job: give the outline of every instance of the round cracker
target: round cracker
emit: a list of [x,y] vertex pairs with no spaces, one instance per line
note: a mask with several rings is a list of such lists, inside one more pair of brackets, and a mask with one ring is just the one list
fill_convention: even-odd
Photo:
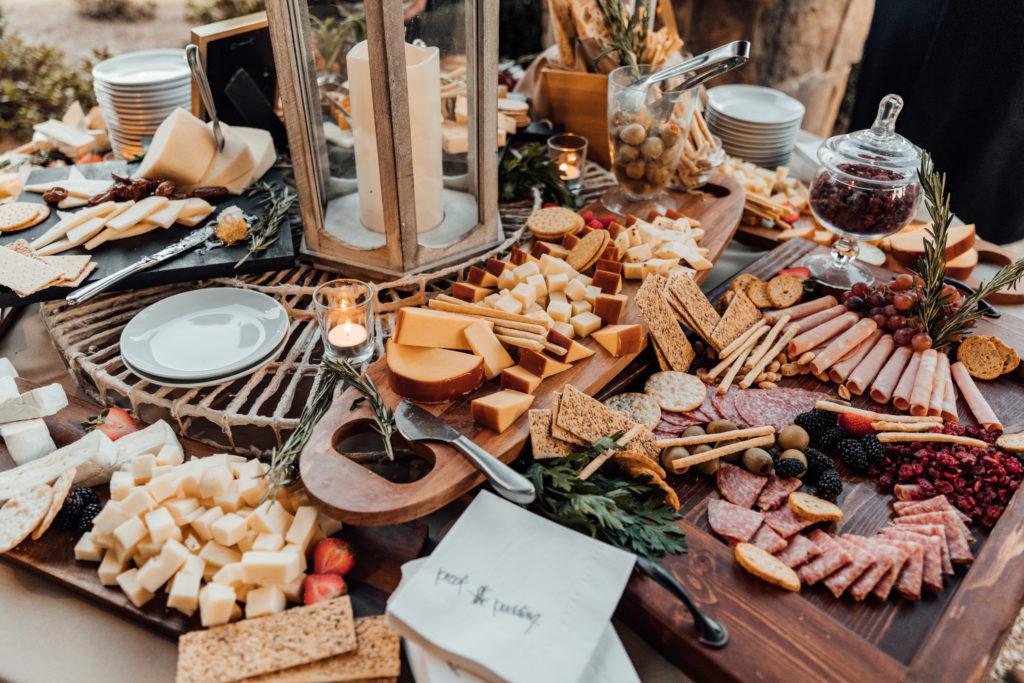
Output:
[[733,291],[737,291],[746,290],[751,283],[757,282],[761,282],[760,278],[750,273],[741,273],[734,278],[731,284],[730,289]]
[[49,216],[49,208],[44,205],[26,202],[11,202],[4,204],[0,204],[0,232],[11,232],[21,230],[37,224],[46,217],[40,219],[40,208],[45,209],[45,215]]
[[1002,375],[1014,371],[1019,364],[1021,359],[1016,350],[1008,345],[999,338],[994,336],[989,336],[989,338],[996,347],[1003,359]]
[[745,290],[746,294],[754,304],[756,306],[761,309],[770,308],[774,308],[768,294],[768,283],[758,280],[749,283]]
[[53,495],[53,489],[47,485],[43,485],[19,494],[6,502],[0,510],[0,553],[7,552],[22,542],[37,527],[48,511]]
[[606,406],[624,414],[632,420],[642,425],[652,431],[661,419],[661,409],[655,400],[646,394],[637,392],[627,392],[610,397],[604,402]]
[[533,212],[527,217],[526,227],[539,239],[551,239],[562,238],[565,234],[577,232],[584,224],[583,218],[571,210],[563,207],[546,207]]
[[656,373],[650,376],[645,384],[644,391],[655,400],[661,409],[672,412],[685,412],[694,410],[703,405],[707,392],[706,385],[696,376],[686,373],[674,371],[665,371]]
[[780,560],[766,551],[750,543],[743,542],[736,545],[734,551],[736,561],[745,570],[763,580],[790,591],[796,592],[800,590],[801,584],[797,573]]
[[48,530],[56,516],[62,508],[74,481],[76,473],[76,468],[71,468],[63,473],[52,485],[53,491],[52,501],[46,514],[42,521],[31,534],[32,540],[38,540]]
[[582,272],[587,264],[595,260],[604,248],[611,235],[605,230],[592,230],[583,236],[570,251],[565,259],[568,264],[577,271]]

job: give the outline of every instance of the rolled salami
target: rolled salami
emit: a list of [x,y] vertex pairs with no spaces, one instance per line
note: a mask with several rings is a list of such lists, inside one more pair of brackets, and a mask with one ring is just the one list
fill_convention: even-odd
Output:
[[844,332],[858,322],[859,316],[853,312],[847,312],[823,324],[799,334],[789,342],[787,349],[791,358],[798,356],[804,352],[810,350]]
[[960,361],[951,365],[951,373],[954,380],[976,421],[988,431],[1002,430],[1003,426],[1000,422],[983,396],[965,367]]
[[912,356],[911,348],[904,346],[898,346],[875,377],[870,392],[870,396],[875,402],[883,404],[888,403]]
[[824,310],[810,315],[797,321],[802,331],[806,331],[814,328],[846,312],[846,307],[842,305],[837,305]]
[[869,317],[860,320],[833,340],[823,351],[815,356],[811,363],[811,371],[816,375],[824,373],[836,363],[846,356],[854,353],[858,345],[873,334],[877,328],[877,323]]
[[943,397],[942,416],[945,420],[955,422],[959,421],[957,405],[957,395],[956,390],[952,376],[951,369],[947,362],[947,371],[944,378],[946,386]]
[[913,416],[927,416],[937,374],[938,352],[930,348],[922,352],[921,358],[910,396],[910,411]]
[[882,332],[876,329],[864,340],[855,348],[854,352],[835,363],[829,371],[829,376],[832,381],[837,384],[842,384],[857,366],[868,354],[882,336]]
[[943,401],[946,390],[947,383],[946,379],[950,372],[949,368],[950,364],[948,355],[940,352],[938,355],[935,378],[927,412],[928,416],[938,416],[942,414]]
[[790,307],[769,312],[765,314],[765,319],[771,323],[775,323],[784,315],[789,315],[791,321],[795,321],[834,306],[837,304],[837,299],[831,295],[827,295],[822,297],[798,304]]
[[913,354],[908,362],[892,395],[892,402],[893,406],[902,411],[907,411],[910,407],[910,399],[921,359],[922,352],[913,352]]
[[879,374],[883,367],[893,354],[895,343],[891,335],[884,335],[879,338],[868,353],[849,374],[846,385],[850,392],[856,395],[862,395]]

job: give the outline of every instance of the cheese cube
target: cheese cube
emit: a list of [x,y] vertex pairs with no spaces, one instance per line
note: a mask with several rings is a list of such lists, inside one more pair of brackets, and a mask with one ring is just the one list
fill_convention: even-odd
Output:
[[528,261],[513,268],[513,272],[519,282],[523,282],[530,276],[539,274],[541,273],[538,261]]
[[599,343],[613,356],[617,357],[623,355],[640,352],[643,348],[644,340],[642,327],[636,323],[632,325],[610,325],[593,333],[593,338]]
[[572,306],[567,302],[552,301],[548,306],[547,311],[548,315],[556,322],[567,322],[572,314]]
[[471,410],[474,420],[479,424],[500,433],[509,427],[527,410],[534,400],[534,396],[527,393],[507,389],[477,398],[471,401]]
[[93,543],[100,548],[105,549],[113,548],[115,543],[112,532],[101,532],[94,527],[91,532],[92,534]]
[[300,575],[293,581],[287,584],[278,586],[282,591],[285,597],[288,602],[302,602],[303,598],[303,588],[305,575]]
[[202,515],[206,513],[206,508],[200,505],[193,510],[183,515],[181,519],[181,525],[182,527],[190,525],[199,519]]
[[624,294],[612,295],[614,294],[599,294],[594,303],[593,313],[602,319],[602,325],[614,325],[618,323],[628,304],[628,296]]
[[136,555],[142,558],[143,560],[148,559],[159,554],[167,538],[160,541],[154,541],[147,535],[136,547]]
[[585,275],[581,274],[577,274],[573,279],[579,282],[585,286],[590,286],[592,283],[592,279]]
[[230,587],[221,584],[211,583],[200,589],[199,600],[200,619],[202,626],[207,627],[228,623],[231,618],[233,609],[236,605],[236,591]]
[[244,585],[243,572],[243,568],[241,562],[234,562],[220,568],[212,577],[212,582],[232,587],[236,592]]
[[136,517],[132,517],[117,527],[113,532],[114,537],[117,543],[125,550],[132,550],[146,535],[146,526],[140,518]]
[[153,470],[156,465],[156,457],[152,454],[143,454],[137,456],[129,462],[129,469],[136,484],[147,482],[152,476]]
[[560,321],[555,321],[553,324],[551,329],[566,337],[572,339],[575,335],[575,331],[572,325],[567,321],[564,322]]
[[134,486],[134,479],[130,472],[124,471],[114,471],[111,475],[109,486],[111,500],[120,501],[124,499],[131,491]]
[[237,562],[241,559],[242,554],[234,550],[221,545],[213,541],[208,541],[203,547],[198,556],[205,561],[207,565],[218,568],[232,563]]
[[541,273],[547,276],[558,274],[564,274],[568,276],[575,272],[574,270],[566,261],[551,254],[543,254],[539,260],[538,266]]
[[229,468],[224,465],[209,468],[204,472],[200,481],[199,492],[201,498],[213,498],[225,493],[229,485],[233,480],[233,476]]
[[268,533],[263,533],[256,536],[248,550],[273,552],[281,550],[285,544],[285,539],[278,534]]
[[219,507],[212,507],[207,510],[197,519],[190,524],[200,540],[207,541],[212,538],[211,525],[225,514]]
[[527,314],[527,317],[532,318],[545,327],[550,327],[555,322],[545,310],[538,310]]
[[583,300],[571,302],[571,308],[573,316],[592,311],[593,306],[590,302]]
[[244,501],[242,497],[240,484],[235,479],[229,483],[227,488],[224,493],[213,498],[213,503],[226,512],[230,512],[237,511],[242,505]]
[[123,572],[117,576],[116,582],[135,607],[140,608],[154,597],[154,593],[146,589],[139,583],[138,574],[140,570],[134,568]]
[[654,257],[650,245],[646,244],[641,244],[628,248],[623,259],[627,263],[641,263],[649,260]]
[[[245,536],[236,543],[236,548],[243,553],[253,549],[253,547],[260,534],[253,530],[248,530]],[[282,540],[282,546],[283,544],[283,538]]]
[[523,306],[522,302],[509,294],[510,295],[503,295],[495,304],[495,309],[514,314],[518,314],[522,312]]
[[176,495],[179,489],[178,477],[173,472],[154,477],[146,486],[147,491],[156,504]]
[[482,356],[484,365],[486,379],[493,379],[504,369],[514,365],[514,361],[494,334],[491,326],[482,321],[471,324],[464,329],[464,336],[474,354]]
[[198,505],[198,500],[194,498],[178,498],[164,502],[162,507],[169,512],[176,525],[181,526],[184,524],[184,517],[189,513],[197,509]]
[[539,299],[546,295],[548,291],[546,282],[544,276],[538,273],[530,276],[525,280],[525,284],[534,287],[536,294],[536,299]]
[[245,613],[246,619],[282,612],[286,606],[286,597],[282,590],[275,586],[265,586],[251,590],[247,596]]
[[527,308],[535,302],[536,298],[536,289],[525,282],[521,282],[514,287],[511,291],[511,296],[520,302],[523,308]]
[[190,533],[185,538],[184,543],[189,550],[194,553],[199,552],[203,545],[199,539],[195,535]]
[[539,303],[535,301],[528,306],[524,307],[522,315],[529,316],[535,314],[539,312],[543,312],[543,309]]
[[577,336],[585,338],[601,327],[601,319],[596,315],[590,312],[582,312],[572,317],[569,322],[571,323]]
[[638,279],[643,279],[644,275],[644,262],[632,263],[628,262],[623,264],[623,270],[622,274],[625,279],[637,280]]
[[140,585],[148,591],[155,593],[162,586],[169,581],[182,566],[190,555],[189,551],[180,542],[169,540],[159,555],[149,560],[138,572],[137,579]]
[[600,287],[594,285],[590,285],[586,287],[585,300],[593,305],[598,295],[599,295],[603,292]]
[[244,553],[241,560],[244,573],[244,579],[246,583],[257,584],[262,586],[288,584],[302,573],[302,559],[299,553],[289,549],[275,552],[259,551],[251,551]]
[[317,511],[313,506],[302,506],[297,509],[292,522],[285,537],[285,541],[290,544],[295,544],[301,547],[303,554],[308,546],[316,531]]
[[547,276],[547,291],[551,294],[558,292],[563,292],[569,281],[568,274],[563,272],[564,273],[552,273]]
[[497,282],[497,287],[501,290],[510,290],[519,283],[519,279],[515,274],[513,270],[504,270],[498,275]]
[[178,475],[181,492],[186,496],[200,498],[200,482],[204,469],[195,464],[195,460],[177,467],[176,474]]
[[180,443],[176,442],[170,443],[166,443],[161,447],[156,456],[155,460],[156,466],[174,466],[179,465],[184,462],[184,454]]
[[305,549],[296,544],[287,544],[283,547],[281,552],[292,552],[298,555],[299,559],[300,572],[305,573],[308,567]]
[[114,501],[109,501],[93,520],[93,530],[103,533],[111,533],[120,525],[129,519],[132,515],[126,514],[123,510],[120,502]]
[[248,526],[261,533],[276,533],[284,536],[292,522],[292,515],[279,503],[268,500],[254,510],[246,519]]
[[91,532],[85,532],[76,544],[74,548],[74,555],[76,560],[82,561],[101,562],[103,555],[103,549],[96,545],[93,541],[93,537]]
[[213,540],[225,546],[232,546],[238,543],[245,535],[247,530],[246,520],[234,513],[230,513],[219,518],[210,526],[210,530]]
[[197,555],[190,553],[179,570],[179,573],[187,573],[202,577],[205,569],[206,564],[204,560]]
[[118,575],[124,571],[127,561],[122,559],[118,559],[117,554],[114,549],[108,549],[104,554],[101,562],[98,568],[98,576],[101,583],[106,586],[116,585]]
[[237,479],[245,479],[261,477],[265,470],[265,465],[258,460],[253,459],[239,465],[237,473]]
[[155,507],[155,503],[152,498],[144,487],[135,487],[124,499],[120,501],[121,508],[126,515],[132,517],[141,515]]
[[567,297],[573,302],[584,301],[587,295],[587,286],[578,280],[573,280],[568,282],[564,290]]
[[145,514],[145,525],[153,542],[163,542],[171,539],[178,530],[178,527],[169,511],[163,508],[158,508]]
[[181,571],[175,575],[169,591],[167,601],[167,607],[176,609],[187,616],[192,616],[198,607],[198,599],[200,588],[201,575]]

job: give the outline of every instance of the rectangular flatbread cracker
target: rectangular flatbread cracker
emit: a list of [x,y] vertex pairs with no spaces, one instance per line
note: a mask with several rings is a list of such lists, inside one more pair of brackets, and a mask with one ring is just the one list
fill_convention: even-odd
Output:
[[694,330],[706,340],[711,341],[713,331],[721,319],[719,315],[693,278],[689,274],[682,273],[671,276],[668,281],[668,290],[675,301],[687,314],[692,323]]
[[[556,418],[558,426],[584,440],[588,445],[601,438],[611,436],[619,432],[624,432],[638,425],[623,414],[608,407],[570,385],[566,385],[563,389]],[[625,446],[629,450],[638,452],[657,460],[659,453],[653,433],[644,428]]]
[[528,412],[532,454],[535,460],[563,457],[572,453],[576,450],[572,443],[551,436],[552,420],[552,410],[533,409]]
[[712,333],[712,339],[719,348],[723,348],[738,337],[748,328],[761,319],[762,313],[744,292],[736,291],[722,317]]
[[43,289],[61,278],[63,271],[54,266],[6,248],[0,246],[0,284],[11,289],[20,296],[26,296]]
[[551,424],[550,435],[555,439],[582,446],[589,446],[590,442],[585,442],[574,434],[562,428],[558,425],[558,416],[561,397],[560,393],[553,394],[551,410]]
[[695,357],[695,353],[664,296],[665,278],[657,275],[650,275],[645,279],[643,284],[634,296],[634,300],[648,327],[650,333],[672,370],[686,373]]

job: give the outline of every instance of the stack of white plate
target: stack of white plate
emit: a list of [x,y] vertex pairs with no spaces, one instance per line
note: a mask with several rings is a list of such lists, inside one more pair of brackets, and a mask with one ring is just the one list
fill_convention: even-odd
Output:
[[143,137],[151,136],[162,121],[177,107],[191,108],[191,75],[183,49],[154,49],[123,54],[99,63],[92,70],[95,94],[108,128],[108,133],[113,151],[121,158],[131,158],[141,153]]
[[180,388],[194,388],[224,383],[250,374],[275,358],[287,342],[289,323],[286,310],[273,298],[255,291],[231,288],[208,288],[177,294],[147,307],[133,318],[123,330],[120,339],[121,358],[127,368],[136,375],[155,384]]
[[725,149],[731,155],[770,168],[787,163],[792,152],[805,110],[804,104],[775,89],[760,86],[733,84],[714,87],[707,91],[708,99],[705,115],[712,133],[721,138]]

